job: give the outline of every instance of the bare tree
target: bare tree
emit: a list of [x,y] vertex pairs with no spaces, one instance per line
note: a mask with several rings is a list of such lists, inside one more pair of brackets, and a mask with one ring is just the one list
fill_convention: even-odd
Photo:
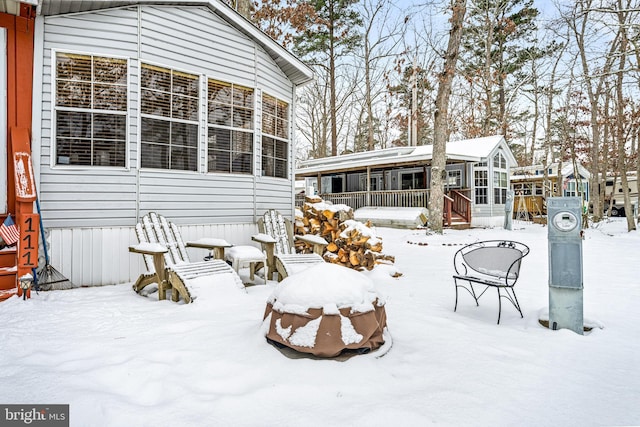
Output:
[[598,188],[598,183],[605,181],[599,166],[601,154],[601,126],[599,122],[598,108],[605,86],[605,79],[610,73],[613,64],[618,35],[610,42],[609,49],[600,68],[596,74],[592,68],[594,58],[589,58],[588,52],[590,48],[589,37],[593,35],[588,32],[589,28],[596,27],[592,21],[592,15],[594,7],[593,0],[577,0],[570,12],[564,14],[564,19],[571,31],[578,50],[582,71],[583,84],[589,99],[591,119],[591,145],[589,167],[591,175],[590,186],[590,199],[593,206],[593,218],[597,223],[601,218],[603,207]]
[[434,139],[431,172],[431,180],[429,204],[429,227],[436,232],[442,234],[443,228],[444,182],[446,158],[446,143],[449,139],[448,120],[449,103],[451,92],[452,82],[455,75],[463,27],[464,18],[466,11],[466,0],[453,0],[451,7],[452,11],[450,22],[449,40],[444,58],[443,70],[440,74],[435,105],[434,122]]
[[[375,86],[375,82],[382,82],[385,69],[390,67],[390,59],[396,56],[398,48],[406,27],[392,15],[392,4],[390,0],[363,0],[361,11],[364,31],[362,41],[362,61],[364,68],[364,106],[367,136],[367,149],[372,151],[375,147],[375,131],[374,124],[375,118],[374,105],[381,95],[386,92],[386,87],[379,85]],[[405,17],[404,24],[409,19]]]
[[623,86],[625,70],[627,65],[627,54],[628,44],[627,31],[628,19],[630,14],[629,9],[631,5],[631,0],[627,0],[625,5],[621,0],[617,0],[617,9],[616,13],[618,20],[620,35],[618,66],[618,70],[616,74],[616,96],[617,100],[616,117],[616,135],[618,146],[618,155],[621,165],[621,180],[628,231],[636,230],[635,224],[632,214],[627,173],[627,165],[625,148],[627,137],[625,133],[625,115],[624,111],[625,99],[623,92]]

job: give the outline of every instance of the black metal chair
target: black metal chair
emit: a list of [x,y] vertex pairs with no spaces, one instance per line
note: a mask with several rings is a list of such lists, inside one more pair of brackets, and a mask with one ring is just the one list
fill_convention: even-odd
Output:
[[[522,312],[514,290],[515,285],[519,277],[522,259],[529,253],[529,247],[521,243],[508,240],[488,240],[467,245],[457,251],[454,257],[454,266],[456,273],[453,277],[455,285],[456,295],[454,310],[457,311],[458,297],[458,287],[466,290],[472,295],[478,307],[480,297],[491,287],[497,289],[499,305],[498,324],[500,323],[501,309],[501,302],[503,298],[509,300],[523,318]],[[474,284],[486,287],[478,294],[475,289]]]

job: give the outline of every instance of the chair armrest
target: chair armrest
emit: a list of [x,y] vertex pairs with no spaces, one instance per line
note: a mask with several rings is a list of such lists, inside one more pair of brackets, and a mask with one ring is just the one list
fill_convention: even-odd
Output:
[[315,253],[322,256],[325,248],[329,243],[323,238],[321,236],[309,234],[306,234],[301,236],[297,234],[294,238],[305,243],[313,247],[313,253]]
[[266,234],[262,233],[254,235],[251,236],[252,240],[258,242],[262,244],[275,244],[276,240],[272,237]]
[[164,254],[168,252],[168,248],[162,245],[155,243],[142,243],[133,246],[129,246],[129,252],[152,256],[156,275],[158,276],[159,283],[164,282],[166,278],[165,267]]
[[129,246],[129,252],[142,254],[145,255],[161,255],[168,252],[168,249],[162,245],[158,244],[148,243],[142,243],[133,246]]
[[207,238],[202,238],[198,240],[193,242],[187,242],[185,247],[190,247],[206,249],[214,252],[214,259],[224,259],[224,249],[234,246],[223,239]]

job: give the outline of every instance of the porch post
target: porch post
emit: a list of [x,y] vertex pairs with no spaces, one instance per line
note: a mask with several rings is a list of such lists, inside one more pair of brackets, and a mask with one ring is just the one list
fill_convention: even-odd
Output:
[[371,205],[370,184],[370,174],[371,170],[370,166],[367,166],[367,170],[366,189],[366,205],[369,206]]
[[319,196],[322,192],[321,178],[321,174],[319,172],[317,175],[317,193]]

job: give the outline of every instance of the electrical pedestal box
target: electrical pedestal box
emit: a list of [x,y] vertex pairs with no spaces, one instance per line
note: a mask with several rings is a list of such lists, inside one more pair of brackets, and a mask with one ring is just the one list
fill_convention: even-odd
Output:
[[579,334],[583,335],[583,269],[582,246],[582,199],[578,197],[552,197],[547,200],[549,273],[549,329],[570,329]]

